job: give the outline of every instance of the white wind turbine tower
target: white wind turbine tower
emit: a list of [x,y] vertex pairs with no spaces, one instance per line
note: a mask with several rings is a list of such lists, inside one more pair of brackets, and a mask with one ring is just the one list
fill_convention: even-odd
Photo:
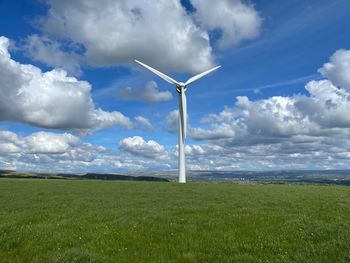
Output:
[[134,61],[146,68],[166,81],[171,84],[176,85],[176,89],[179,95],[179,113],[178,124],[179,128],[178,143],[179,172],[179,183],[186,183],[185,155],[185,143],[187,123],[187,102],[185,92],[189,84],[199,79],[217,69],[222,66],[217,66],[192,77],[185,82],[185,83],[177,81],[157,70],[137,60]]

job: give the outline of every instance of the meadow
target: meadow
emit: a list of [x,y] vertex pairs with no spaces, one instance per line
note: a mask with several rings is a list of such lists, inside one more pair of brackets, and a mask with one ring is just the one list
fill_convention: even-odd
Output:
[[345,186],[236,184],[226,183],[196,183],[180,184],[174,183],[85,180],[6,179],[0,179],[0,262],[350,262],[350,188]]

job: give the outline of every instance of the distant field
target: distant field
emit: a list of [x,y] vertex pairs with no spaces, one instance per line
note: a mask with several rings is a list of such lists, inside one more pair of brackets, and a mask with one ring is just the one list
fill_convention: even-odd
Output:
[[213,183],[191,183],[187,184],[148,182],[69,180],[12,179],[0,179],[0,262],[350,262],[350,188],[342,186],[290,185],[264,185]]

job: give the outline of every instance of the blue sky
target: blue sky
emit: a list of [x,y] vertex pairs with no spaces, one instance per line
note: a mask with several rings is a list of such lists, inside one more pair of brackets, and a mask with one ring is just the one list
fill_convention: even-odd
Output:
[[[101,5],[94,1],[21,1],[0,1],[2,48],[3,62],[0,77],[0,142],[0,168],[43,171],[96,171],[125,172],[141,170],[171,170],[177,168],[176,145],[177,141],[176,124],[177,94],[172,86],[133,63],[135,58],[151,65],[180,81],[184,81],[194,74],[218,64],[223,65],[219,70],[193,84],[187,89],[189,124],[187,156],[189,169],[252,170],[285,169],[343,169],[349,166],[350,150],[348,139],[350,123],[346,116],[350,108],[350,43],[349,18],[350,2],[346,0],[322,1],[256,1],[222,0],[216,2],[196,0],[151,2],[147,1],[105,1]],[[32,65],[25,69],[18,65]],[[149,92],[155,95],[146,99]]]

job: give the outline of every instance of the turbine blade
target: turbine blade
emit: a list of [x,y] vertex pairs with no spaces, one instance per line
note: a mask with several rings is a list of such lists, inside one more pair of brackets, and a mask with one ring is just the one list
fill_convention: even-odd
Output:
[[199,74],[192,77],[185,82],[185,86],[188,85],[193,82],[212,72],[221,67],[222,66],[217,66],[213,68]]
[[186,137],[187,127],[187,100],[184,89],[183,87],[181,90],[181,104],[180,115],[182,127],[183,141],[184,141]]
[[179,83],[175,80],[161,72],[141,62],[135,59],[135,62],[146,68],[163,79],[168,82],[168,83],[173,84],[179,85]]

